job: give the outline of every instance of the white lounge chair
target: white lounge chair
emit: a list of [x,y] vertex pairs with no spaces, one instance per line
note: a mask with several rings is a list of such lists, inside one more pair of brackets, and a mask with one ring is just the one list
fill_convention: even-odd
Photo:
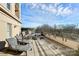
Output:
[[31,50],[31,48],[30,44],[27,44],[21,45],[17,43],[17,39],[15,38],[9,38],[5,40],[7,41],[9,45],[9,49],[10,48],[17,51],[24,51]]

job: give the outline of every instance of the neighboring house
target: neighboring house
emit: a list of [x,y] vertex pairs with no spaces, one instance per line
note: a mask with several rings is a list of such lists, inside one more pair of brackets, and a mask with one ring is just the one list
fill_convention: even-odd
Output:
[[21,4],[15,3],[0,3],[0,41],[5,41],[6,38],[8,38],[16,36],[17,33],[18,35],[21,31],[21,17],[20,19],[21,13]]

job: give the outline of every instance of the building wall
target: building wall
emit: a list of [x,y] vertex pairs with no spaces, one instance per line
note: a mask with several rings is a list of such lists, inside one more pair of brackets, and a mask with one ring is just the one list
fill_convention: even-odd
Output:
[[79,42],[73,40],[68,38],[56,37],[55,37],[52,35],[47,35],[45,36],[57,42],[69,47],[75,50],[78,50],[79,46]]
[[[19,18],[15,15],[15,4],[13,3],[13,4],[11,4],[11,10],[9,10],[5,7],[7,5],[4,3],[4,4],[0,4],[0,8],[1,8],[6,11],[6,12],[9,13],[11,16],[8,15],[0,9],[0,41],[5,41],[6,38],[8,38],[8,36],[7,35],[8,33],[7,33],[7,25],[9,23],[11,24],[11,29],[12,29],[12,37],[16,36],[16,34],[19,34],[21,32],[21,23],[20,23],[20,18]],[[12,17],[14,17],[13,19]],[[11,17],[11,16],[13,16]],[[15,18],[15,19],[14,18]],[[16,20],[15,20],[16,19]]]

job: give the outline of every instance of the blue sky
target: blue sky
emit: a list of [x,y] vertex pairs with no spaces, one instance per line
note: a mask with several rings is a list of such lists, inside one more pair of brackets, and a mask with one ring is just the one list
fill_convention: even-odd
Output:
[[21,13],[22,23],[22,27],[35,27],[40,26],[44,24],[48,24],[48,25],[52,26],[56,24],[58,25],[63,24],[79,24],[79,4],[77,3],[24,3],[22,4],[21,5]]

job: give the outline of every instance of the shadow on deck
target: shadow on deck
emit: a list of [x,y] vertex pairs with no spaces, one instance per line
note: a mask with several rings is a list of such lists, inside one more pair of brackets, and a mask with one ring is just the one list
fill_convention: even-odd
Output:
[[4,49],[0,51],[2,53],[8,55],[6,54],[14,55],[18,56],[19,55],[23,52],[20,51],[17,51],[9,49],[10,48],[5,47]]

